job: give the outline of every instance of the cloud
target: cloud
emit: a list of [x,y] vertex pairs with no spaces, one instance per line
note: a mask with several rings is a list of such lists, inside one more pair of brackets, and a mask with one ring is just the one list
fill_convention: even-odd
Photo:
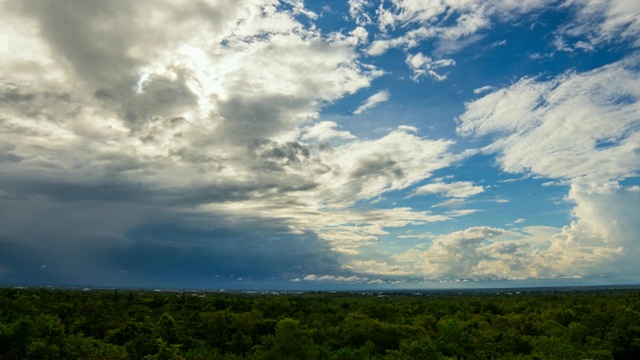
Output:
[[407,207],[386,209],[375,209],[355,211],[351,208],[333,209],[316,209],[300,204],[289,204],[285,206],[278,203],[268,205],[257,201],[234,202],[234,210],[223,204],[211,204],[202,207],[203,212],[223,213],[231,220],[244,217],[260,219],[269,214],[271,220],[277,223],[281,221],[286,224],[292,233],[302,234],[306,231],[312,231],[330,246],[332,250],[342,254],[358,255],[361,248],[380,243],[381,236],[390,234],[392,229],[413,225],[419,225],[450,220],[467,214],[434,214],[428,211],[417,211]]
[[463,206],[467,203],[463,200],[458,198],[452,198],[454,199],[449,199],[445,201],[439,203],[433,206],[434,207],[435,207],[457,208]]
[[481,186],[475,186],[472,182],[463,181],[459,182],[447,183],[439,182],[431,183],[417,188],[413,194],[415,196],[437,194],[447,197],[460,198],[466,198],[484,192],[484,188]]
[[[81,283],[136,283],[146,278],[172,285],[180,274],[204,285],[215,272],[249,278],[261,273],[281,280],[312,273],[340,277],[360,276],[340,267],[348,262],[344,255],[358,253],[362,247],[375,242],[390,229],[407,225],[449,220],[462,214],[439,214],[407,208],[359,209],[354,204],[413,186],[460,159],[450,151],[453,141],[420,137],[415,128],[402,126],[373,138],[360,140],[334,122],[318,119],[321,107],[367,87],[383,72],[363,62],[356,47],[366,42],[366,29],[358,28],[349,35],[324,33],[306,22],[316,17],[299,2],[257,1],[196,3],[185,2],[87,3],[82,1],[25,3],[17,1],[2,1],[0,43],[13,46],[0,61],[4,70],[0,85],[0,214],[0,253],[15,254],[11,276],[47,280],[32,269],[46,262],[48,278]],[[381,91],[360,107],[362,112],[389,98],[389,91]],[[148,260],[136,254],[154,254]]]
[[[381,4],[375,13],[377,17],[368,18],[376,23],[384,36],[379,36],[368,46],[367,55],[378,56],[393,48],[400,48],[406,51],[423,45],[427,40],[437,44],[433,54],[441,56],[447,54],[455,54],[483,39],[483,32],[491,28],[497,23],[521,22],[525,16],[535,19],[537,12],[558,7],[569,14],[566,21],[557,29],[555,39],[549,44],[562,51],[591,51],[603,44],[624,42],[636,47],[640,45],[638,40],[640,32],[640,6],[637,1],[629,0],[609,2],[597,0],[572,0],[563,2],[555,0],[527,1],[501,1],[497,0],[478,2],[461,1],[433,2],[399,1],[395,0]],[[438,80],[445,79],[431,69],[425,69],[426,73]],[[364,17],[366,5],[358,5],[357,16]],[[504,40],[490,45],[494,47],[503,44]]]
[[[294,20],[297,13],[313,17],[297,3],[274,9],[268,2],[179,4],[170,2],[125,4],[70,2],[61,5],[46,1],[35,4],[3,1],[2,24],[19,24],[1,37],[23,42],[0,61],[4,70],[0,86],[0,168],[3,197],[2,214],[15,205],[22,210],[2,217],[1,238],[3,250],[21,244],[33,254],[47,258],[51,275],[70,281],[105,282],[118,280],[103,274],[121,273],[116,260],[103,253],[118,253],[132,274],[140,272],[130,251],[158,248],[158,256],[168,260],[175,246],[187,249],[201,218],[221,227],[206,232],[218,245],[202,246],[202,263],[222,253],[240,255],[242,246],[262,246],[251,242],[252,235],[237,234],[240,227],[263,229],[255,234],[278,234],[293,246],[306,233],[292,234],[287,225],[270,226],[266,212],[254,218],[222,210],[217,213],[197,210],[201,204],[216,203],[231,207],[231,202],[282,196],[288,201],[316,185],[312,180],[280,175],[289,167],[296,167],[309,156],[306,147],[294,141],[301,125],[316,118],[320,102],[334,100],[366,86],[376,76],[371,67],[360,67],[350,40],[324,36]],[[155,223],[182,222],[184,243],[165,246],[167,240],[142,232],[131,235],[137,229],[152,229]],[[319,249],[327,242],[316,239],[308,242],[307,257],[290,256],[293,261],[314,264],[313,256],[334,258]],[[329,136],[328,129],[316,128],[316,136]],[[336,130],[331,136],[351,137]],[[12,274],[28,274],[26,268]],[[290,270],[281,267],[272,274]]]
[[357,45],[365,44],[368,42],[368,38],[369,34],[365,28],[361,26],[359,26],[350,32],[351,37],[355,39]]
[[366,8],[371,6],[373,4],[369,1],[365,0],[349,0],[349,13],[351,18],[359,25],[368,25],[372,23],[372,20],[366,11]]
[[355,139],[356,137],[348,131],[339,131],[334,129],[339,125],[337,123],[330,121],[323,121],[316,124],[311,127],[304,129],[304,134],[302,135],[302,139],[305,140],[315,139],[321,141],[325,141],[331,139]]
[[[300,279],[303,281],[324,281],[339,282],[360,283],[364,282],[368,283],[372,283],[367,277],[350,276],[344,277],[346,276],[339,276],[327,275],[319,276],[311,274]],[[292,279],[292,281],[299,281],[299,277],[295,279]],[[378,283],[375,279],[374,283]]]
[[389,91],[386,90],[382,90],[371,96],[360,106],[354,111],[353,115],[358,115],[366,111],[375,107],[380,103],[388,101],[390,96]]
[[[577,239],[586,239],[584,229],[578,229],[576,223],[562,229],[547,227],[526,227],[519,233],[497,228],[483,227],[475,227],[435,237],[430,247],[425,250],[414,248],[393,257],[404,271],[420,274],[426,279],[439,280],[471,279],[476,280],[503,280],[568,277],[597,276],[623,254],[621,248],[608,246],[599,243],[599,247]],[[593,241],[600,241],[592,237]]]
[[[638,276],[637,270],[631,270],[629,258],[640,253],[640,247],[632,233],[640,231],[636,219],[638,215],[637,209],[628,202],[637,201],[635,192],[620,184],[624,179],[637,176],[640,155],[638,151],[640,115],[639,111],[640,93],[635,84],[640,80],[637,55],[632,55],[622,60],[584,73],[569,72],[545,81],[525,77],[509,87],[492,92],[466,105],[466,111],[458,120],[458,133],[465,136],[493,136],[492,143],[483,150],[498,154],[498,163],[504,171],[553,179],[569,186],[569,192],[564,199],[574,204],[572,214],[576,220],[550,237],[551,245],[548,249],[534,254],[554,265],[544,271],[545,275],[565,270],[570,266],[579,267],[581,273],[597,274],[609,272],[615,258],[620,270]],[[583,264],[597,264],[591,269]]]
[[[340,169],[340,174],[332,183],[331,187],[338,186],[339,191],[354,192],[357,197],[370,199],[386,192],[405,188],[431,176],[434,170],[447,167],[459,158],[447,151],[453,142],[446,140],[429,140],[416,136],[413,129],[404,127],[397,129],[380,139],[374,140],[348,143],[338,148],[339,152],[333,159],[335,170]],[[335,171],[331,174],[339,175]]]
[[[349,1],[349,14],[356,23],[350,30],[332,32],[319,29],[314,22],[319,16],[297,1],[198,2],[174,1],[116,3],[75,1],[30,3],[10,0],[0,3],[0,46],[5,46],[0,63],[0,251],[4,277],[99,283],[140,282],[146,279],[177,285],[179,275],[205,286],[216,276],[251,281],[266,279],[339,282],[378,283],[377,274],[434,278],[487,278],[579,276],[612,270],[612,259],[634,275],[633,257],[638,254],[637,188],[623,184],[638,173],[638,59],[636,55],[586,73],[568,72],[549,79],[525,77],[504,88],[481,87],[457,121],[457,134],[475,142],[479,137],[491,143],[481,151],[496,155],[500,170],[568,185],[565,200],[573,204],[572,222],[563,228],[517,228],[518,232],[492,228],[474,228],[424,239],[426,243],[395,258],[370,252],[401,229],[460,219],[479,210],[461,209],[466,199],[486,189],[467,181],[430,180],[438,171],[456,164],[469,153],[456,154],[454,140],[423,137],[414,126],[397,126],[360,138],[321,115],[324,108],[368,87],[385,72],[368,63],[364,53],[377,56],[390,49],[434,49],[436,55],[419,52],[404,55],[414,79],[445,80],[444,68],[455,65],[454,59],[442,58],[479,40],[496,21],[509,21],[555,2],[545,1],[429,2],[391,1],[379,5],[369,1]],[[608,4],[585,1],[566,2],[570,21],[588,17],[591,30],[568,23],[555,34],[569,50],[583,43],[594,48],[609,41],[634,41],[636,5],[626,1]],[[412,192],[412,196],[434,194],[447,198],[427,211],[380,201],[371,209],[372,200]],[[391,98],[387,89],[368,98],[353,114],[358,115]],[[426,39],[433,39],[433,47],[421,47]],[[376,26],[382,33],[368,33]]]
[[[25,5],[15,2],[4,15],[11,20],[18,18],[28,25],[13,30],[42,53],[43,57],[29,69],[6,74],[2,129],[12,149],[8,155],[25,161],[15,167],[24,173],[28,167],[35,172],[56,168],[63,177],[66,169],[74,168],[72,178],[83,179],[79,172],[108,178],[117,175],[108,169],[125,169],[117,174],[124,182],[142,180],[150,186],[186,186],[181,179],[204,180],[208,171],[215,170],[218,178],[246,180],[252,172],[250,157],[253,144],[267,138],[285,143],[297,137],[299,125],[316,118],[320,101],[330,101],[368,85],[373,73],[355,63],[356,53],[350,44],[304,28],[293,16],[300,9],[297,2],[293,9],[279,11],[262,3],[197,5],[176,7],[167,2],[154,7],[155,17],[136,17],[139,5],[128,5],[84,4],[66,12],[48,11],[52,3]],[[62,74],[60,78],[41,84],[27,81],[22,72],[33,74],[34,68]],[[50,137],[57,144],[35,149],[34,140]],[[71,27],[83,29],[72,34],[80,39],[67,38],[60,33]],[[15,61],[29,57],[29,52],[12,52]],[[178,178],[164,171],[173,167],[183,173]],[[133,27],[113,26],[121,23],[136,23]],[[39,25],[45,29],[43,37],[36,31]],[[79,84],[70,89],[67,83]],[[90,40],[81,37],[91,33]],[[316,65],[310,59],[321,59]]]
[[376,40],[369,47],[367,54],[377,56],[392,48],[402,48],[409,49],[417,47],[424,41],[430,39],[435,39],[439,41],[440,53],[450,53],[458,51],[478,39],[475,35],[480,31],[491,27],[492,23],[509,21],[520,15],[544,8],[556,0],[534,1],[487,1],[479,3],[462,1],[446,2],[432,2],[398,1],[394,0],[389,7],[380,6],[377,12],[377,22],[380,29],[384,31],[401,29],[396,36],[390,36]]
[[[36,202],[12,201],[0,205],[0,212],[4,214],[12,206],[19,204],[21,211],[0,220],[0,252],[11,258],[12,276],[22,282],[48,281],[59,284],[81,284],[135,286],[151,283],[168,287],[215,287],[214,275],[228,276],[233,274],[252,278],[257,281],[268,282],[288,281],[290,277],[306,272],[351,274],[342,268],[340,256],[313,232],[292,233],[283,219],[252,215],[238,216],[228,212],[200,212],[188,207],[164,207],[151,204],[138,205],[112,201],[47,201],[42,199]],[[40,277],[31,268],[47,263],[48,279]],[[26,226],[36,222],[39,226]]]
[[475,276],[475,267],[487,256],[480,250],[483,246],[483,242],[500,235],[504,235],[504,230],[486,227],[480,227],[476,228],[471,228],[435,238],[428,250],[422,251],[415,249],[411,249],[402,254],[393,257],[401,263],[416,264],[412,266],[426,276],[438,279],[460,279]]
[[636,129],[639,119],[637,104],[640,98],[640,92],[634,84],[640,79],[640,74],[635,68],[638,62],[637,55],[585,73],[566,73],[548,81],[537,81],[531,78],[524,78],[507,88],[495,91],[467,105],[465,113],[459,118],[458,133],[464,136],[498,134],[503,135],[485,150],[500,153],[499,162],[505,171],[512,173],[532,173],[552,178],[578,179],[582,178],[601,183],[634,175],[639,158],[635,145],[640,135]]
[[580,50],[593,51],[595,47],[608,43],[625,41],[630,43],[634,48],[640,46],[640,40],[638,40],[640,33],[640,4],[633,0],[623,0],[610,2],[595,0],[570,0],[562,5],[575,9],[575,19],[565,25],[557,31],[556,48],[563,51],[571,51]]
[[473,93],[477,95],[478,94],[479,94],[490,91],[495,89],[495,87],[487,85],[473,90]]
[[413,75],[412,80],[417,81],[424,76],[429,76],[438,81],[442,81],[448,78],[444,75],[440,74],[435,71],[440,68],[455,65],[455,61],[452,59],[445,59],[435,60],[418,52],[416,55],[407,55],[406,62],[413,71]]

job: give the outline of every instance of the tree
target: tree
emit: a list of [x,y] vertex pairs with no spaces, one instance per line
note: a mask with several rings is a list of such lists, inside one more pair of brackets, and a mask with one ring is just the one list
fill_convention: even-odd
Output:
[[301,328],[299,322],[289,317],[278,322],[272,348],[268,353],[267,359],[294,360],[300,360],[315,359],[317,356],[317,350],[307,332]]
[[437,334],[436,343],[438,348],[445,356],[462,357],[467,357],[471,346],[469,335],[464,328],[463,324],[456,319],[448,319],[444,320],[440,320],[437,324]]
[[157,333],[163,340],[170,344],[174,344],[178,343],[178,331],[177,327],[176,322],[173,317],[169,314],[165,312],[160,318],[156,326]]

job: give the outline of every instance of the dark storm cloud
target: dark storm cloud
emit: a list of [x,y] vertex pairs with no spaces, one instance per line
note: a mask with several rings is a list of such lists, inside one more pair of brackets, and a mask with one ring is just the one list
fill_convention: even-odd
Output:
[[[0,263],[3,269],[10,269],[2,280],[17,283],[31,283],[84,284],[134,286],[151,282],[159,286],[182,286],[184,278],[192,279],[194,286],[213,286],[218,277],[238,276],[269,281],[274,278],[284,282],[307,273],[330,274],[345,274],[340,268],[340,255],[332,251],[325,242],[312,233],[293,234],[283,219],[270,218],[268,206],[264,208],[260,216],[251,216],[233,212],[195,210],[198,206],[209,203],[222,204],[277,197],[288,193],[312,189],[315,185],[311,183],[260,175],[245,181],[213,181],[191,187],[147,184],[125,176],[126,169],[152,171],[157,164],[150,164],[119,154],[98,172],[89,177],[75,176],[64,172],[52,173],[38,169],[14,173],[6,166],[0,172],[0,197],[0,246],[13,260]],[[298,143],[284,144],[264,142],[268,145],[265,158],[282,159],[307,152]],[[10,160],[13,145],[5,142],[1,149],[6,162]],[[274,208],[297,201],[284,196],[272,204]]]
[[63,182],[50,182],[36,181],[36,179],[26,179],[17,183],[0,182],[5,190],[11,193],[26,196],[45,196],[54,201],[66,202],[81,201],[99,201],[126,202],[136,203],[137,202],[144,202],[152,196],[152,191],[139,185],[113,182],[113,181],[96,184],[90,184]]
[[19,283],[33,285],[41,285],[50,284],[52,280],[56,280],[47,269],[47,259],[39,255],[37,250],[29,246],[25,245],[8,242],[4,238],[0,237],[0,285],[4,285],[14,283]]
[[[11,154],[11,151],[16,148],[15,147],[14,145],[8,142],[0,140],[0,163],[7,162],[11,162],[15,163],[21,161],[22,158],[13,154]],[[0,118],[0,128],[3,124],[3,121],[1,117]]]
[[[346,274],[341,268],[339,256],[313,233],[293,234],[282,220],[207,214],[163,213],[162,209],[102,202],[83,202],[70,205],[38,201],[9,202],[0,211],[4,219],[0,233],[0,266],[10,270],[1,280],[17,283],[35,283],[39,281],[61,284],[80,284],[138,286],[145,284],[177,287],[202,286],[215,286],[229,280],[231,276],[260,281],[284,281],[309,273]],[[31,228],[25,227],[25,222],[38,225]],[[8,214],[8,207],[13,208],[14,214]],[[46,277],[41,276],[46,270]]]
[[[317,186],[313,183],[292,181],[288,183],[280,181],[274,182],[267,181],[263,178],[249,182],[240,182],[232,183],[228,182],[214,183],[193,187],[189,189],[165,187],[156,188],[131,181],[127,181],[116,178],[118,172],[114,172],[110,178],[106,177],[97,182],[75,182],[71,179],[62,179],[32,178],[19,177],[0,180],[0,187],[13,198],[22,200],[34,197],[40,197],[59,203],[100,201],[127,204],[136,204],[163,207],[173,207],[196,206],[201,204],[214,203],[218,204],[256,199],[268,198],[303,191],[311,190]],[[0,152],[0,161],[19,161],[12,158],[12,154],[4,155]],[[278,205],[283,203],[279,200]]]
[[139,239],[133,247],[116,251],[111,254],[114,263],[129,271],[129,275],[147,278],[154,278],[156,282],[164,282],[174,286],[182,284],[187,285],[211,286],[234,277],[249,278],[259,281],[271,280],[286,281],[301,274],[312,273],[342,273],[336,256],[313,232],[298,235],[275,232],[255,226],[250,230],[244,227],[223,227],[208,231],[189,229],[173,225],[152,225],[135,229],[129,232],[128,237]]

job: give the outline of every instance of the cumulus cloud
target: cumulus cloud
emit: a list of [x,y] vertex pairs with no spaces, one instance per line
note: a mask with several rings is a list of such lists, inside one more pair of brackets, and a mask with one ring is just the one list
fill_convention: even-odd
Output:
[[541,278],[596,276],[601,274],[613,260],[622,256],[623,248],[590,243],[586,243],[583,232],[580,238],[575,237],[576,223],[562,229],[547,227],[526,227],[520,233],[497,228],[483,227],[476,227],[435,237],[429,247],[425,250],[413,248],[401,254],[393,256],[403,271],[420,274],[428,279],[439,280],[443,279],[450,280],[468,279],[479,280],[507,280]]
[[390,96],[389,91],[383,90],[371,96],[360,106],[354,111],[353,115],[358,115],[366,111],[375,107],[380,103],[388,101]]
[[396,260],[402,263],[409,263],[424,274],[433,278],[456,279],[474,276],[476,266],[487,256],[480,250],[483,246],[483,243],[494,237],[504,234],[504,230],[500,229],[485,227],[480,227],[476,228],[471,228],[435,238],[428,250],[424,251],[416,249],[412,249],[402,254],[394,256]]

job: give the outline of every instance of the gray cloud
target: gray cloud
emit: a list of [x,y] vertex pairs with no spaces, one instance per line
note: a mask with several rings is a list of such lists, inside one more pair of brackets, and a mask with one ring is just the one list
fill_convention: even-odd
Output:
[[67,1],[60,2],[54,1],[29,2],[11,1],[6,6],[16,9],[36,18],[39,24],[40,32],[62,64],[70,66],[80,80],[93,85],[102,84],[116,88],[111,90],[121,98],[125,98],[132,90],[125,85],[132,81],[134,74],[128,71],[137,65],[138,61],[127,54],[130,44],[131,32],[122,30],[135,28],[134,16],[136,10],[127,3]]
[[220,114],[222,118],[219,132],[222,136],[216,140],[232,143],[249,143],[257,140],[270,138],[279,135],[283,131],[288,131],[299,123],[300,119],[296,119],[297,112],[303,112],[311,108],[310,103],[305,99],[297,99],[276,95],[267,97],[262,96],[246,99],[239,97],[230,99],[220,104]]

